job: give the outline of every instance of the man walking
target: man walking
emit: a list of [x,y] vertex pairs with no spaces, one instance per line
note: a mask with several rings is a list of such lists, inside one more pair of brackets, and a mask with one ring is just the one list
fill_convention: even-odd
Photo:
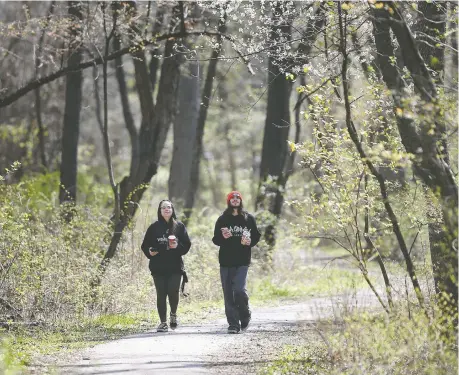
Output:
[[215,245],[220,246],[219,255],[220,273],[225,305],[225,312],[229,326],[228,333],[239,333],[240,330],[245,331],[248,327],[251,317],[251,312],[249,306],[249,298],[246,287],[248,270],[251,260],[251,248],[257,244],[261,236],[253,216],[243,209],[242,196],[238,191],[233,191],[227,195],[227,208],[218,219],[215,225],[214,234],[212,241]]

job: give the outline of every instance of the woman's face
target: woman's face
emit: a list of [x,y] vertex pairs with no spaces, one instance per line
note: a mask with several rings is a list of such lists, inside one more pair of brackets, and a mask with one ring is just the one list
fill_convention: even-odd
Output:
[[160,206],[161,212],[162,217],[167,221],[170,219],[173,213],[173,210],[171,202],[167,201],[163,201]]

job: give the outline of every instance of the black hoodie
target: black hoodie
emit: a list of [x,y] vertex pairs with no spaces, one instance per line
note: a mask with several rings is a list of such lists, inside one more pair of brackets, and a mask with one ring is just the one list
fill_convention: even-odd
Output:
[[[165,220],[158,220],[151,225],[147,230],[141,247],[147,258],[150,259],[149,268],[152,274],[167,275],[177,273],[181,274],[184,269],[184,265],[182,255],[185,255],[189,250],[191,246],[191,242],[184,224],[179,221],[178,220],[173,234],[177,237],[178,245],[176,249],[168,249],[168,237],[171,233],[167,223]],[[158,254],[152,257],[149,253],[149,248],[152,248],[152,251],[158,251]]]
[[[246,212],[246,217],[242,214],[240,214],[235,216],[231,214],[224,214],[219,217],[215,225],[214,234],[212,240],[215,245],[220,246],[219,255],[219,260],[220,266],[227,267],[249,266],[251,261],[251,248],[259,242],[261,235],[256,225],[254,217]],[[250,246],[242,245],[241,242],[242,235],[245,230],[249,231],[251,235],[251,242]],[[223,236],[221,230],[222,227],[227,227],[233,235],[226,240]]]

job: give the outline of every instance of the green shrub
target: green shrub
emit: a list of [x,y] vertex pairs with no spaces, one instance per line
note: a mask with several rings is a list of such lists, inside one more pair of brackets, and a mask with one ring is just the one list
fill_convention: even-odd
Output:
[[310,339],[306,345],[287,347],[273,364],[264,368],[261,374],[313,374],[336,375],[367,374],[378,375],[448,375],[457,373],[457,344],[452,321],[450,327],[450,336],[445,334],[441,312],[437,311],[434,318],[430,319],[422,312],[416,312],[409,317],[401,307],[396,314],[390,318],[386,315],[372,314],[365,312],[359,312],[347,317],[338,325],[325,325],[320,338]]
[[432,375],[444,375],[457,373],[457,345],[453,327],[451,326],[452,336],[448,338],[442,335],[443,330],[439,328],[440,311],[435,319],[429,319],[421,312],[415,312],[410,319],[405,311],[401,311],[390,319],[385,316],[375,316],[368,314],[361,314],[345,319],[343,328],[329,338],[334,357],[339,359],[335,364],[333,374],[352,373],[384,374],[403,375],[419,374]]
[[7,375],[14,375],[22,373],[23,367],[19,358],[17,354],[11,348],[9,341],[3,338],[0,342],[0,374]]

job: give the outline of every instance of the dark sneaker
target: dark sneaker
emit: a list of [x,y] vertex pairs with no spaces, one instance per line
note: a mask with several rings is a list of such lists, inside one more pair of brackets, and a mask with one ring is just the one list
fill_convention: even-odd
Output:
[[168,326],[166,322],[162,322],[162,324],[161,322],[157,328],[157,332],[167,332],[168,330]]
[[237,327],[230,326],[229,328],[228,326],[227,333],[231,334],[235,334],[239,333],[240,329]]
[[175,314],[170,313],[170,328],[174,330],[175,329],[177,328],[178,324],[177,319],[177,315]]
[[244,333],[247,330],[251,320],[251,316],[249,315],[250,316],[246,319],[242,321],[241,322],[241,329]]

